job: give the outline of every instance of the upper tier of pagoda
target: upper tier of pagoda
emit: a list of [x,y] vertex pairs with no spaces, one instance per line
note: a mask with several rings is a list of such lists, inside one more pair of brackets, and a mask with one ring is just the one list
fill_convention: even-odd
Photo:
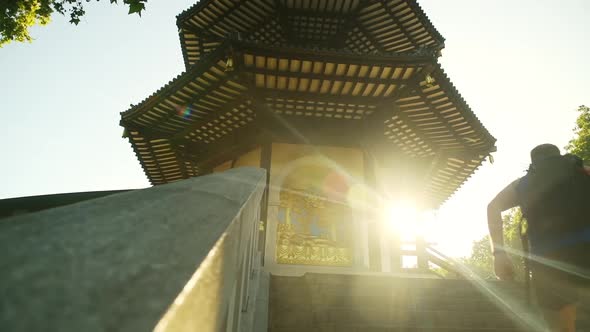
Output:
[[203,0],[177,17],[187,70],[149,97],[122,114],[121,123],[151,183],[160,184],[206,173],[218,165],[267,142],[351,147],[381,155],[392,155],[399,165],[404,158],[409,158],[424,200],[433,208],[441,204],[476,170],[495,147],[495,140],[479,121],[437,62],[444,41],[414,0],[361,1],[357,0],[251,0],[247,1]]
[[359,0],[202,0],[178,16],[177,20],[184,59],[187,68],[201,59],[203,55],[216,49],[230,34],[239,33],[244,40],[271,46],[295,46],[299,47],[343,50],[362,54],[395,52],[399,53],[408,52],[424,47],[439,51],[444,47],[444,38],[438,33],[420,7],[415,1],[393,0],[363,1]]

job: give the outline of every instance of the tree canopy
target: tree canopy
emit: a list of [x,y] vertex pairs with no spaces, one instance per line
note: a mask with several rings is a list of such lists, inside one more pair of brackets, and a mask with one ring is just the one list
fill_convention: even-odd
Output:
[[[516,280],[520,281],[524,280],[524,260],[522,254],[522,244],[519,229],[521,227],[526,227],[524,221],[520,208],[515,208],[503,216],[504,232],[504,241],[506,247],[513,250],[508,250],[513,266]],[[486,279],[495,279],[493,267],[493,258],[491,252],[489,234],[473,243],[471,256],[460,259],[460,262],[481,278]]]
[[[51,15],[56,12],[63,15],[68,15],[72,24],[78,24],[81,18],[85,13],[83,0],[9,0],[5,1],[0,1],[0,47],[13,41],[22,42],[33,40],[29,33],[29,28],[37,24],[44,25],[50,22]],[[145,8],[145,4],[148,0],[123,0],[122,2],[129,7],[129,14],[136,13],[140,15]],[[106,0],[112,3],[117,3],[117,0]],[[88,2],[91,0],[84,0]]]
[[587,164],[590,163],[590,107],[582,105],[577,109],[580,113],[576,121],[576,125],[574,129],[574,137],[569,143],[566,147],[567,151],[583,159]]

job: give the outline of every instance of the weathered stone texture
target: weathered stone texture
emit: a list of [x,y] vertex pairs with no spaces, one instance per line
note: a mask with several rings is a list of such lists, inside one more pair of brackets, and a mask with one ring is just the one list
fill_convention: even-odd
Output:
[[146,331],[151,330],[194,272],[265,175],[263,170],[252,168],[241,168],[221,173],[195,178],[142,190],[123,193],[37,213],[8,218],[0,222],[0,331]]

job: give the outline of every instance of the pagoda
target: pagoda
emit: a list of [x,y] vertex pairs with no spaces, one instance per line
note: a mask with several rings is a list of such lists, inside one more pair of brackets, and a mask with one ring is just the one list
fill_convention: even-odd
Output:
[[378,212],[383,197],[411,199],[423,210],[436,209],[455,192],[495,149],[495,140],[479,121],[437,62],[445,42],[415,0],[202,0],[176,17],[186,70],[146,99],[121,114],[121,124],[149,181],[158,185],[242,166],[256,166],[267,170],[267,188],[261,211],[261,238],[265,244],[264,265],[275,272],[318,271],[393,271],[399,268],[400,246],[393,245],[384,234]]

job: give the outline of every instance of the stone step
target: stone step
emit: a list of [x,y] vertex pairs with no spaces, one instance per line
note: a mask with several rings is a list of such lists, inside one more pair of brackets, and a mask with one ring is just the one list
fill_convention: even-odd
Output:
[[288,296],[277,297],[276,294],[271,297],[271,301],[275,304],[275,308],[290,307],[307,304],[316,307],[328,306],[332,307],[349,308],[357,307],[370,308],[380,308],[384,307],[395,308],[410,308],[416,310],[435,310],[441,308],[451,311],[471,312],[475,311],[484,312],[498,312],[503,310],[508,306],[513,310],[516,308],[526,308],[527,305],[524,299],[503,299],[504,302],[494,301],[490,299],[465,299],[458,301],[452,298],[437,297],[421,298],[416,297],[404,298],[399,298],[387,296],[367,296],[335,295],[309,294],[299,293],[288,298],[290,299],[280,299]]
[[[416,303],[435,302],[442,304],[463,301],[471,302],[478,301],[484,302],[489,301],[497,301],[500,299],[516,303],[521,303],[526,302],[525,294],[521,294],[512,292],[496,291],[491,292],[483,291],[476,291],[468,293],[446,292],[443,291],[439,292],[434,291],[426,292],[400,291],[393,291],[386,289],[379,289],[371,287],[353,289],[339,288],[325,288],[317,289],[308,286],[309,292],[317,297],[339,297],[346,296],[352,298],[371,297],[375,299],[393,299],[396,301],[402,301],[415,300]],[[290,289],[289,291],[280,291],[276,293],[279,297],[292,292]]]
[[373,276],[324,275],[314,274],[307,274],[297,281],[284,282],[289,277],[278,277],[277,281],[281,280],[282,286],[280,291],[290,292],[292,287],[301,287],[301,283],[305,283],[311,291],[326,294],[334,293],[339,294],[345,292],[349,294],[357,294],[374,295],[389,294],[393,296],[413,295],[426,296],[432,295],[446,297],[475,297],[490,293],[511,294],[512,297],[525,297],[525,290],[523,284],[499,282],[470,282],[463,280],[414,279]]
[[515,317],[510,317],[504,313],[474,312],[466,314],[462,312],[440,310],[436,311],[416,311],[409,309],[386,308],[376,309],[359,308],[349,309],[342,309],[330,307],[314,308],[307,310],[272,310],[270,328],[281,328],[294,327],[305,328],[323,326],[338,326],[345,327],[350,325],[377,326],[396,328],[407,327],[432,328],[516,328],[523,323]]
[[460,298],[481,296],[487,294],[500,294],[505,295],[509,294],[514,297],[520,297],[524,298],[525,294],[524,285],[520,289],[511,287],[496,287],[478,288],[467,285],[463,288],[457,287],[448,287],[424,288],[412,287],[412,285],[400,286],[383,283],[375,284],[371,283],[337,284],[321,284],[308,282],[307,287],[314,292],[321,292],[326,294],[333,293],[365,294],[378,295],[390,295],[401,296],[405,295],[412,296],[427,296],[431,295]]
[[326,326],[306,328],[270,328],[267,332],[529,332],[525,329],[503,328],[495,328],[491,329],[487,328],[428,328],[406,327],[401,328],[373,326],[357,325],[342,326],[326,325]]
[[[514,286],[483,290],[471,287],[467,281],[462,281],[468,291],[454,288],[449,289],[410,287],[401,289],[391,287],[397,280],[383,282],[384,278],[374,278],[370,277],[365,280],[357,278],[354,287],[348,287],[348,284],[330,284],[329,280],[336,280],[340,281],[354,278],[335,278],[329,275],[325,278],[315,276],[311,278],[307,276],[299,278],[287,278],[283,277],[273,278],[273,282],[280,284],[279,288],[274,286],[270,296],[278,299],[291,298],[294,293],[300,297],[307,293],[313,305],[335,305],[350,306],[356,304],[366,306],[408,306],[419,309],[429,309],[439,307],[451,307],[456,310],[467,311],[493,311],[509,304],[513,307],[521,307],[527,304],[524,289],[518,289],[514,290]],[[371,283],[375,280],[382,281],[379,283]],[[426,280],[430,285],[435,284],[429,280]],[[457,285],[456,281],[451,283],[451,285]]]
[[[393,308],[411,308],[415,310],[435,310],[441,308],[451,311],[468,312],[478,311],[479,312],[497,312],[502,311],[505,306],[489,299],[473,299],[469,298],[458,301],[454,298],[440,297],[393,297],[389,296],[351,295],[344,295],[334,294],[330,295],[316,294],[311,294],[311,303],[313,307],[326,306],[337,308],[351,308],[355,307],[372,308],[388,307]],[[511,299],[512,308],[517,304],[524,307],[525,299]]]
[[[423,332],[465,331],[495,331],[518,332],[532,329],[524,327],[523,319],[537,324],[542,321],[535,308],[526,302],[524,287],[520,284],[499,282],[477,282],[462,280],[411,279],[375,276],[364,276],[307,274],[301,277],[271,277],[269,300],[269,331],[280,332],[311,331],[408,331]],[[579,323],[580,331],[590,332],[588,323],[582,309]]]
[[[423,289],[458,289],[462,290],[475,289],[483,287],[500,288],[510,290],[518,290],[522,288],[522,283],[491,280],[472,281],[457,279],[412,278],[384,276],[345,275],[344,275],[308,273],[301,277],[303,279],[313,284],[334,285],[350,285],[355,284],[376,285],[380,287],[386,285],[400,288]],[[290,278],[288,277],[278,277],[281,278]]]

